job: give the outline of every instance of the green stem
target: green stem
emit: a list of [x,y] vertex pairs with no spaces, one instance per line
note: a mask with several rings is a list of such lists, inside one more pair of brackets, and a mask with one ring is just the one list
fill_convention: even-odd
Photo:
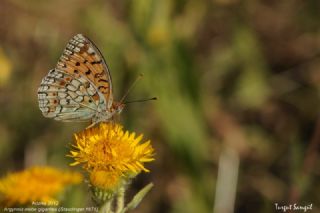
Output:
[[111,206],[112,200],[113,199],[109,200],[101,206],[101,207],[99,211],[99,213],[112,213]]
[[119,190],[117,197],[117,208],[116,213],[121,213],[124,207],[124,199],[125,191],[125,187],[121,187]]

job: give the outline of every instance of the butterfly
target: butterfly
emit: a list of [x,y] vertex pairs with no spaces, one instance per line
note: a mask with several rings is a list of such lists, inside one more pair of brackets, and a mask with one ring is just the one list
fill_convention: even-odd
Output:
[[99,122],[111,120],[115,115],[120,113],[124,107],[124,103],[113,101],[112,79],[106,62],[101,53],[93,42],[82,34],[77,34],[69,41],[55,68],[51,70],[42,80],[38,92],[38,97],[39,107],[45,117],[65,122],[71,122],[92,121],[92,125]]

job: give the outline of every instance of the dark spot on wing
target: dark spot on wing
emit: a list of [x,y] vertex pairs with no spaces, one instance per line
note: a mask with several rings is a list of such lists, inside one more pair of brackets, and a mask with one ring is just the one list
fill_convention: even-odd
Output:
[[97,73],[93,76],[96,78],[99,78],[103,76],[105,74],[102,72],[101,73]]
[[77,61],[75,65],[77,66],[80,66],[80,63],[78,62]]
[[108,89],[108,87],[106,86],[99,86],[98,89],[104,88],[102,89]]
[[84,88],[89,88],[90,87],[90,83],[88,82],[86,82],[84,86],[86,87]]
[[108,87],[104,86],[99,86],[98,89],[99,90],[103,93],[106,93],[108,91]]
[[99,79],[98,82],[104,82],[108,83],[108,80],[104,79]]
[[91,62],[92,65],[97,64],[103,63],[102,62],[100,59],[99,61],[95,61]]
[[90,75],[91,74],[91,70],[90,69],[85,72],[86,75]]

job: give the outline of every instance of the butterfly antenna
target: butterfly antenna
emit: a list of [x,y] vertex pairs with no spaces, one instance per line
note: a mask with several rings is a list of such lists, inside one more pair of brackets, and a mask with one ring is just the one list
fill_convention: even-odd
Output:
[[140,74],[139,75],[131,85],[127,91],[122,98],[121,97],[120,103],[124,103],[123,102],[128,95],[134,87],[139,80],[143,77],[143,74],[142,73]]
[[153,97],[151,98],[143,99],[139,100],[135,100],[129,101],[124,102],[124,104],[133,103],[138,102],[142,102],[154,100],[157,100],[157,97]]

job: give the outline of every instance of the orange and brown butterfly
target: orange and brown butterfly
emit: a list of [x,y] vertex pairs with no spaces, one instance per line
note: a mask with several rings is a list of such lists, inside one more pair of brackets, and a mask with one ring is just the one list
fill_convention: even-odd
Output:
[[55,68],[49,71],[49,73],[44,77],[38,90],[38,95],[39,107],[45,117],[52,118],[56,120],[67,122],[74,121],[92,121],[93,124],[103,121],[109,121],[115,115],[120,113],[124,107],[123,103],[113,101],[112,81],[110,73],[106,63],[101,53],[92,41],[83,35],[79,34],[73,37],[68,43]]

